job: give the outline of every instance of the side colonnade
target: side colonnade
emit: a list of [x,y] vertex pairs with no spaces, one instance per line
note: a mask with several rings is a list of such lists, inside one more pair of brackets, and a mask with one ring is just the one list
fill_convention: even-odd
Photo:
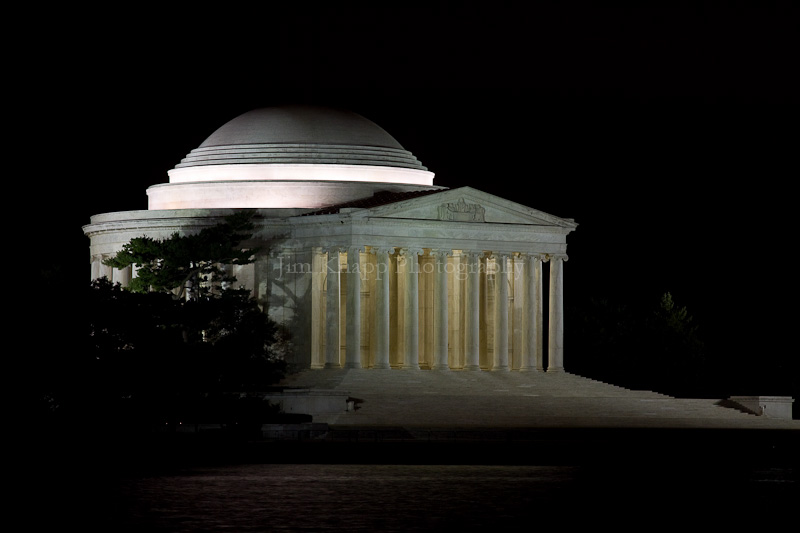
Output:
[[[315,248],[312,289],[312,315],[311,368],[343,368],[524,371],[563,372],[563,263],[568,256],[560,255],[401,247],[337,247]],[[549,304],[547,308],[547,360],[544,356],[543,262],[549,264]]]

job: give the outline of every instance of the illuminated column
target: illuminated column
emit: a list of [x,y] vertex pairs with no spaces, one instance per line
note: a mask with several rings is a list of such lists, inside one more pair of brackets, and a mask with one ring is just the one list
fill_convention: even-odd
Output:
[[470,251],[465,254],[467,258],[467,283],[465,299],[466,316],[465,333],[465,370],[480,370],[480,260],[482,253]]
[[131,267],[129,266],[121,269],[113,268],[112,271],[112,279],[113,283],[119,283],[123,287],[128,287],[130,283],[131,277]]
[[402,253],[406,262],[405,267],[406,279],[404,301],[405,351],[403,369],[419,369],[419,316],[418,293],[418,282],[419,270],[417,257],[424,252],[420,249],[403,249]]
[[103,260],[107,259],[109,256],[104,255],[100,257],[99,272],[99,278],[106,277],[111,282],[113,278],[113,268],[107,265],[103,264]]
[[432,368],[435,370],[449,370],[448,355],[448,295],[447,262],[451,251],[440,250],[432,252],[435,257],[436,265],[434,295],[434,364]]
[[495,310],[494,353],[492,370],[501,371],[509,371],[508,356],[508,337],[509,333],[508,310],[509,299],[508,274],[508,254],[495,254]]
[[523,360],[519,371],[543,371],[542,352],[543,315],[542,288],[542,259],[537,255],[530,254],[525,257],[525,262],[523,266],[523,296],[524,300],[523,309],[523,318],[525,325],[523,329]]
[[91,282],[102,277],[100,271],[102,264],[102,258],[94,255],[91,259]]
[[390,263],[389,254],[393,252],[393,248],[372,248],[376,256],[377,270],[376,274],[375,335],[375,360],[373,368],[378,369],[390,369],[390,278]]
[[325,269],[326,259],[321,249],[315,247],[312,251],[312,306],[311,319],[312,323],[311,334],[311,368],[321,368],[324,364],[324,355],[322,351],[323,342],[322,309],[324,302],[322,301],[323,287],[325,280]]
[[345,342],[346,342],[345,368],[361,368],[361,276],[360,257],[361,247],[350,247],[347,251],[347,261],[346,328]]
[[341,337],[340,314],[340,261],[338,248],[332,248],[328,250],[327,271],[327,292],[325,326],[326,342],[324,368],[340,368],[340,347]]
[[561,372],[564,370],[563,365],[563,326],[564,320],[563,297],[563,263],[567,260],[567,256],[552,256],[550,259],[550,279],[548,357],[548,372]]

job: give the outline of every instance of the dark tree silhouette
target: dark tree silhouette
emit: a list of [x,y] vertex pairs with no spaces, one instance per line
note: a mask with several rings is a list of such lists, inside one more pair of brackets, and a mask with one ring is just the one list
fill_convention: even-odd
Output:
[[[240,415],[228,399],[259,392],[273,386],[285,373],[284,354],[292,348],[288,334],[262,311],[247,289],[235,288],[236,280],[225,265],[251,263],[257,249],[243,244],[252,242],[252,212],[242,212],[227,218],[222,223],[191,236],[175,234],[163,241],[144,237],[131,240],[108,264],[119,268],[136,264],[137,276],[127,289],[104,278],[91,282],[80,299],[83,305],[73,307],[82,331],[70,339],[69,350],[58,351],[57,342],[43,343],[48,369],[46,382],[38,393],[48,408],[72,419],[124,419],[127,424],[153,424],[187,417],[220,416],[222,403],[229,418]],[[269,416],[274,410],[263,402],[256,411]],[[250,401],[248,411],[254,412]]]
[[257,248],[247,247],[243,244],[251,239],[254,226],[252,222],[253,211],[242,211],[226,217],[223,223],[203,229],[198,234],[188,235],[174,233],[167,239],[156,239],[146,236],[134,238],[121,249],[115,256],[104,261],[106,265],[121,269],[135,264],[137,275],[131,282],[128,288],[135,292],[171,292],[176,299],[182,298],[185,290],[191,291],[190,297],[195,298],[216,288],[226,289],[235,280],[222,265],[245,265],[253,262]]
[[670,293],[664,293],[658,302],[643,306],[634,304],[615,302],[609,299],[589,298],[584,304],[568,309],[569,341],[571,357],[571,371],[628,388],[653,390],[678,396],[693,395],[703,392],[704,376],[706,371],[705,344],[701,337],[699,328],[686,308],[676,305]]

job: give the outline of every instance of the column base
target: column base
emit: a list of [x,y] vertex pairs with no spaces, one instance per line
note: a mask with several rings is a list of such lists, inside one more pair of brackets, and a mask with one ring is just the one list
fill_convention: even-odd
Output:
[[343,367],[338,363],[325,363],[323,369],[340,369]]
[[449,371],[450,369],[449,365],[434,365],[432,368],[432,370],[436,370]]
[[362,367],[361,363],[353,362],[349,362],[345,363],[344,368],[349,369],[358,369],[362,368]]
[[390,370],[391,366],[387,363],[381,364],[379,363],[374,365],[370,368],[377,370]]
[[480,371],[481,369],[480,365],[465,365],[463,369],[465,370],[472,371]]
[[494,367],[490,370],[493,371],[506,372],[510,371],[510,370],[508,366],[501,366],[497,367]]
[[547,372],[548,373],[561,373],[565,372],[564,368],[562,367],[558,367],[552,368],[548,367]]
[[421,370],[420,366],[418,365],[403,365],[401,368],[401,370]]

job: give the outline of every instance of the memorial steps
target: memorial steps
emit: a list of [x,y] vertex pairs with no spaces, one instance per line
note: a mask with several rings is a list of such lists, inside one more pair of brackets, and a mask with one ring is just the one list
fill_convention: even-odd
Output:
[[351,410],[332,413],[312,413],[315,422],[328,424],[332,428],[384,428],[388,427],[457,429],[560,428],[671,428],[800,429],[800,421],[772,419],[744,412],[716,399],[699,399],[677,398],[651,391],[631,390],[568,373],[460,371],[343,369],[306,370],[287,377],[281,385],[289,388],[346,393],[353,401]]

